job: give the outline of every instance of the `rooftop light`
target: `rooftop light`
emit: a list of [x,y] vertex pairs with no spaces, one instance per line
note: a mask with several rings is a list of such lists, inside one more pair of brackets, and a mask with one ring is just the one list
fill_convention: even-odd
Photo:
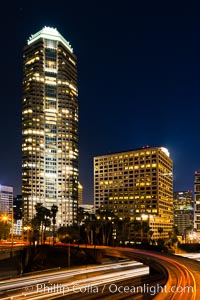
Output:
[[44,28],[35,34],[31,35],[27,42],[28,42],[28,46],[29,45],[33,43],[40,38],[42,38],[52,40],[59,41],[66,46],[71,53],[73,53],[73,49],[68,41],[64,39],[64,37],[58,32],[56,28],[49,27],[45,26]]

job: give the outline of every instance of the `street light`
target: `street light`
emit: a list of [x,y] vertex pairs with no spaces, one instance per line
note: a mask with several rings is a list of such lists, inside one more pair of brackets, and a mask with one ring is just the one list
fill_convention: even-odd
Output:
[[5,224],[8,219],[8,216],[7,215],[3,215],[2,218],[2,220]]

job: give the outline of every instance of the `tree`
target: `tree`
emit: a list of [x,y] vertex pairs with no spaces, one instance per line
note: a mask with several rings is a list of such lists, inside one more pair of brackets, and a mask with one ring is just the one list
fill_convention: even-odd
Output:
[[0,222],[0,239],[4,239],[6,240],[9,236],[11,226],[7,222],[1,221]]
[[32,239],[34,247],[35,245],[36,240],[38,244],[39,243],[40,229],[41,222],[40,221],[38,217],[36,216],[34,216],[31,221],[32,233]]
[[82,207],[78,207],[77,214],[77,219],[79,230],[79,235],[78,246],[79,244],[79,243],[81,239],[81,224],[84,219],[85,213],[84,214],[84,209]]
[[60,227],[59,227],[57,231],[57,235],[59,239],[60,240],[61,240],[67,236],[68,234],[68,227],[66,226],[62,226]]
[[118,216],[114,216],[114,218],[112,220],[112,225],[113,229],[111,230],[113,230],[112,235],[113,239],[112,244],[114,246],[118,245],[118,244],[120,241],[122,237],[121,226],[123,223],[123,221],[119,219],[119,217]]
[[95,216],[91,214],[87,213],[85,213],[84,221],[84,225],[83,225],[85,233],[86,233],[86,244],[93,244],[94,242],[94,235],[95,237],[95,243],[96,241],[96,230],[98,226],[98,223]]
[[[179,235],[178,227],[177,226],[173,226],[173,234],[178,235]],[[191,230],[192,228],[192,226],[188,226],[187,229]]]
[[129,217],[125,217],[122,222],[123,222],[122,225],[122,233],[123,243],[124,245],[124,241],[128,240],[130,244],[130,234],[131,224],[130,219]]
[[100,231],[102,235],[102,243],[103,245],[107,245],[112,244],[113,222],[115,216],[112,212],[102,207],[97,211],[97,218],[100,229]]
[[87,214],[85,212],[84,214],[84,209],[82,207],[78,207],[77,214],[77,219],[79,226],[83,220],[85,215]]
[[60,241],[65,242],[72,243],[78,239],[79,235],[78,231],[78,227],[74,225],[70,226],[64,226],[60,227],[57,231],[57,234],[60,240]]
[[123,245],[125,240],[124,233],[125,231],[124,226],[125,228],[124,221],[125,220],[120,219],[117,217],[115,222],[114,223],[114,228],[116,235],[116,241],[115,241],[118,246],[122,240]]
[[53,204],[51,208],[51,214],[53,221],[53,247],[54,245],[55,231],[56,219],[56,215],[58,211],[58,206]]
[[141,231],[141,225],[140,221],[136,220],[135,219],[132,223],[132,225],[134,233],[134,242],[136,245],[136,241],[137,237],[136,239],[137,233]]
[[[171,235],[171,239],[172,245],[178,242],[178,238],[177,235],[179,235],[178,228],[177,226],[173,226],[172,234]],[[192,229],[192,226],[189,226],[190,229]]]
[[143,236],[144,232],[146,235],[148,233],[150,229],[149,225],[147,221],[143,221],[141,225],[141,242],[143,242]]
[[39,231],[41,231],[41,244],[43,244],[45,235],[46,227],[50,227],[51,222],[50,219],[51,215],[51,211],[48,208],[44,207],[42,203],[37,203],[35,206],[36,214],[34,218],[35,220],[33,221],[39,225]]
[[91,243],[90,235],[91,231],[91,225],[92,227],[91,222],[92,221],[88,218],[86,218],[84,222],[85,226],[86,240],[86,244],[90,245]]
[[160,235],[160,239],[161,237],[162,232],[163,234],[163,228],[161,227],[158,228],[158,232]]
[[152,237],[154,233],[154,231],[150,230],[149,231],[150,243],[152,241]]

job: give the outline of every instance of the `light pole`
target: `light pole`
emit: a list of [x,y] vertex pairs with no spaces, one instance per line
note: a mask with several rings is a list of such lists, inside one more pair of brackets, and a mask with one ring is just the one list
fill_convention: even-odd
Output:
[[13,244],[14,230],[14,208],[17,207],[13,205],[11,208],[12,210],[11,225],[11,255],[10,255],[12,258],[13,254]]

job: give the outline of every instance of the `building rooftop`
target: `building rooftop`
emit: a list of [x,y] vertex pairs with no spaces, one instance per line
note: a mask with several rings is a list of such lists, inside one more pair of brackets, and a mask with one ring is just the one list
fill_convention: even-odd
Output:
[[73,49],[68,41],[60,34],[56,28],[49,27],[45,26],[42,30],[38,31],[37,33],[30,36],[27,42],[28,44],[29,45],[33,43],[37,40],[41,38],[43,38],[51,40],[59,41],[63,44],[64,44],[67,49],[72,53],[73,53]]
[[106,156],[111,155],[125,153],[131,152],[135,152],[145,150],[151,149],[149,150],[155,149],[159,149],[163,152],[169,157],[170,157],[170,154],[167,148],[163,147],[155,147],[145,146],[143,147],[134,149],[124,150],[116,152],[108,152],[110,153],[94,156],[97,157]]

